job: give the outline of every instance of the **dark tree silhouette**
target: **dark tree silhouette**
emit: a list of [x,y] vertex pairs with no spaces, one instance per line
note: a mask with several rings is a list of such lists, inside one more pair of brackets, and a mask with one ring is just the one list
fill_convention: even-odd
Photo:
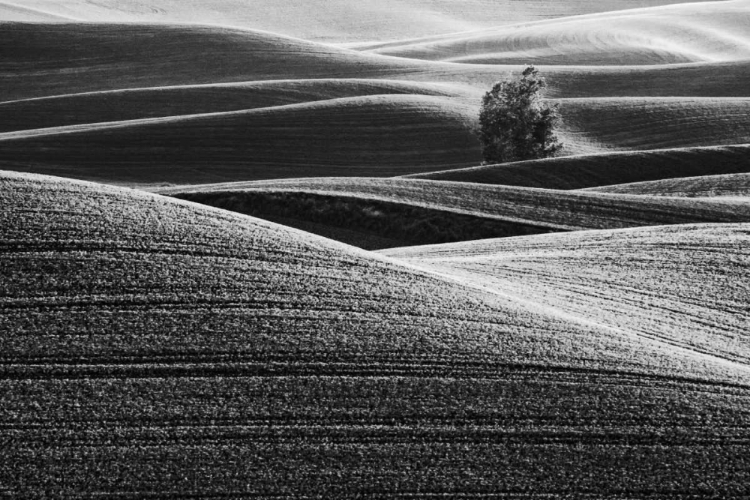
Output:
[[525,160],[554,156],[562,146],[555,134],[555,129],[561,119],[556,105],[551,105],[543,99],[543,92],[547,84],[532,65],[524,70],[520,79],[499,81],[484,95],[480,115],[480,129],[479,134],[482,145],[484,164],[491,164]]

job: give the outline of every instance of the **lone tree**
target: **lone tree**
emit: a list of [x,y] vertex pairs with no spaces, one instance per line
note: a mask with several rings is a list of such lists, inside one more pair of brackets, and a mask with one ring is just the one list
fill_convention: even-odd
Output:
[[546,83],[533,66],[529,66],[523,72],[520,80],[508,80],[497,82],[490,91],[484,95],[480,114],[480,129],[479,134],[482,145],[484,164],[491,164],[550,157],[563,147],[555,135],[555,128],[560,121],[557,105],[550,105],[542,99]]

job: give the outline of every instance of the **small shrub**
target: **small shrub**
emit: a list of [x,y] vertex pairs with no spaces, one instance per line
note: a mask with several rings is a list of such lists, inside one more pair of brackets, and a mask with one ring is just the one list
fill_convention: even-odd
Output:
[[542,99],[546,83],[533,66],[528,66],[519,80],[507,80],[498,82],[484,95],[480,115],[480,138],[484,163],[491,164],[550,157],[556,154],[562,147],[555,134],[555,129],[561,119],[556,105],[551,105]]

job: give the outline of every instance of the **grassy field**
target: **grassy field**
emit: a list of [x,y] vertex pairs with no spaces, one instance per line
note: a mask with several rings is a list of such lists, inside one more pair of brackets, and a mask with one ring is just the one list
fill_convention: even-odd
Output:
[[741,494],[749,478],[746,462],[750,374],[745,366],[693,349],[563,316],[555,311],[326,240],[255,219],[145,193],[45,177],[6,173],[2,175],[0,322],[3,327],[0,373],[3,453],[0,462],[4,493],[70,496],[96,491],[129,496],[169,492],[170,496],[203,495],[367,496],[374,497],[504,494],[563,495],[581,492],[602,496]]
[[247,193],[301,193],[303,197],[312,194],[402,204],[558,230],[608,229],[652,225],[706,222],[750,222],[750,200],[739,199],[726,202],[602,193],[580,191],[576,192],[482,184],[414,179],[325,178],[321,179],[300,179],[221,184],[161,189],[159,193],[196,199],[219,205]]

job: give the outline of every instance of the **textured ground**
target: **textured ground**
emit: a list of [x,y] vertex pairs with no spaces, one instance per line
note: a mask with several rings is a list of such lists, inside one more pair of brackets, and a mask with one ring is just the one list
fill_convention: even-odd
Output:
[[522,24],[433,37],[357,45],[359,50],[408,58],[479,64],[611,65],[617,66],[729,61],[747,59],[750,54],[749,38],[746,27],[750,17],[747,0],[721,2],[687,3],[657,8],[626,10]]
[[283,193],[308,193],[406,204],[436,210],[447,211],[559,230],[608,229],[652,225],[704,222],[750,222],[750,199],[734,199],[730,201],[701,200],[602,193],[582,191],[572,192],[568,191],[456,182],[446,182],[415,179],[323,178],[222,184],[163,189],[161,193],[221,206],[224,200],[242,196],[242,192]]
[[[197,495],[389,497],[492,494],[540,497],[584,491],[595,496],[734,496],[746,490],[750,409],[750,372],[745,364],[707,352],[647,335],[629,334],[471,284],[469,279],[445,278],[281,226],[153,195],[57,179],[4,173],[2,177],[0,323],[4,325],[0,371],[3,454],[0,463],[4,492],[11,494],[84,495],[99,491],[133,497],[160,492],[172,496]],[[712,271],[747,265],[744,224],[727,229],[736,256],[705,261]],[[713,307],[742,307],[742,282],[734,278]],[[677,237],[672,245],[688,244],[707,240]],[[674,276],[690,276],[691,267]]]
[[[676,3],[668,0],[387,0],[367,3],[350,0],[0,0],[0,221],[0,498],[465,498],[706,499],[750,497],[750,367],[749,318],[750,152],[750,0]],[[483,167],[475,131],[481,95],[495,82],[533,63],[539,66],[563,115],[564,158]],[[484,224],[508,238],[370,252],[240,213],[250,206],[280,222],[371,248],[409,244],[429,234],[474,238]],[[131,185],[170,196],[112,186]],[[386,232],[367,232],[370,222]]]
[[[8,168],[128,185],[183,184],[323,175],[386,176],[476,166],[481,158],[475,134],[480,96],[493,82],[520,67],[408,59],[300,39],[266,31],[201,25],[161,24],[106,24],[106,16],[86,23],[6,22],[0,32],[1,46],[12,47],[0,68],[0,161]],[[564,154],[571,155],[611,151],[740,144],[750,141],[746,88],[735,83],[747,79],[750,69],[747,59],[720,44],[712,48],[727,57],[707,57],[688,64],[629,66],[574,65],[544,67],[552,96],[562,100]],[[708,43],[713,32],[734,33],[722,23],[742,23],[747,3],[727,2],[712,15],[699,16],[707,3],[668,7],[704,31],[665,31],[659,44],[679,46],[685,36],[700,44]],[[569,58],[583,57],[594,49],[607,52],[612,48],[595,37],[584,37],[572,43],[554,45]],[[606,14],[618,18],[659,17],[661,10],[639,9],[629,14]],[[743,48],[743,34],[735,34],[734,43]],[[571,31],[585,17],[571,21]],[[548,22],[568,26],[564,20]]]
[[685,225],[679,226],[600,232],[582,232],[409,248],[385,251],[387,255],[402,258],[424,267],[516,297],[612,328],[624,334],[644,335],[746,365],[750,355],[750,340],[746,326],[750,318],[750,309],[747,302],[750,292],[743,277],[747,276],[750,260],[747,225]]
[[589,189],[601,192],[618,193],[625,193],[655,196],[697,197],[722,199],[750,197],[750,174],[746,173],[713,175],[640,182],[615,185]]
[[498,165],[491,165],[413,175],[406,177],[427,179],[569,190],[675,178],[732,174],[742,174],[750,172],[750,145],[736,145],[735,146],[686,148],[632,152],[619,152],[538,160]]
[[96,0],[15,0],[0,2],[0,15],[3,19],[21,21],[52,21],[79,20],[93,22],[167,22],[215,24],[266,30],[309,39],[335,41],[361,41],[382,40],[487,28],[499,25],[630,8],[678,3],[674,0],[558,0],[553,3],[537,0],[518,2],[511,0],[463,0],[459,2],[448,2],[440,0],[382,0],[376,3],[366,4],[349,0],[255,0],[250,4],[241,0],[127,0]]

